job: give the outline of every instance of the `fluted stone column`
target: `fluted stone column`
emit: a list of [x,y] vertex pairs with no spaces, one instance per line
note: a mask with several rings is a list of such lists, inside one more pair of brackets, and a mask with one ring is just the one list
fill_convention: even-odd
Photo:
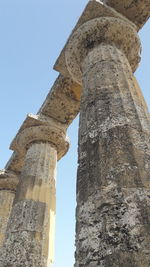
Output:
[[141,96],[133,74],[137,67],[140,59],[140,42],[136,32],[135,26],[122,18],[105,17],[105,12],[102,17],[87,21],[76,30],[74,32],[70,38],[66,47],[65,52],[66,66],[72,78],[77,82],[83,85],[83,90],[81,99],[79,135],[79,162],[77,180],[77,212],[76,216],[77,220],[76,229],[76,267],[82,266],[91,267],[103,266],[112,267],[133,267],[150,266],[150,145],[149,140],[150,128],[148,112]]
[[[106,46],[94,48],[92,52],[98,55],[104,55],[106,50],[109,55],[109,59],[105,62],[101,61],[90,69],[93,57],[86,57],[84,64],[85,71],[89,67],[87,72],[84,72],[84,91],[82,99],[80,121],[79,144],[79,158],[77,196],[78,203],[77,212],[77,237],[76,266],[82,266],[81,262],[88,266],[142,266],[142,264],[148,267],[150,263],[150,249],[149,245],[150,239],[150,226],[149,222],[150,216],[149,210],[150,204],[149,198],[150,194],[150,165],[149,158],[150,154],[149,137],[150,128],[147,113],[142,105],[137,93],[129,66],[126,61],[117,48],[106,45]],[[84,254],[86,257],[82,258]]]
[[10,214],[16,190],[17,185],[19,180],[18,175],[15,174],[15,173],[5,170],[1,170],[0,173],[0,251],[1,251],[6,233],[7,223],[9,219]]
[[[8,225],[7,234],[5,241],[5,245],[3,250],[3,254],[0,260],[0,266],[6,267],[13,266],[19,267],[22,266],[44,267],[51,266],[54,256],[54,231],[55,223],[56,201],[56,169],[57,159],[59,159],[68,151],[68,142],[65,136],[65,126],[58,123],[53,120],[42,125],[43,121],[38,118],[40,117],[36,115],[37,119],[29,118],[25,122],[14,141],[12,147],[17,149],[26,148],[27,151],[25,157],[24,165],[14,201],[13,206]],[[31,124],[35,126],[30,127]]]

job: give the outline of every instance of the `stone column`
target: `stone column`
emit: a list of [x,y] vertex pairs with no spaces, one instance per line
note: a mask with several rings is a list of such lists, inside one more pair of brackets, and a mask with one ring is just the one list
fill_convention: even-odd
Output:
[[24,149],[27,151],[25,157],[24,165],[14,201],[12,211],[10,216],[3,254],[0,260],[0,266],[6,267],[13,266],[19,267],[22,266],[44,267],[51,266],[54,256],[54,231],[55,223],[56,201],[56,168],[57,160],[68,151],[68,142],[65,136],[65,126],[58,123],[53,120],[48,121],[46,123],[37,116],[35,116],[36,118],[29,117],[24,123],[17,136],[13,142],[12,147],[17,150]]
[[79,132],[79,162],[77,180],[77,212],[76,216],[77,220],[76,229],[76,267],[82,266],[91,267],[103,266],[108,267],[133,267],[150,266],[150,145],[149,140],[150,126],[148,116],[148,112],[139,94],[139,90],[135,84],[135,79],[133,75],[139,61],[140,42],[133,24],[120,18],[114,18],[109,16],[94,19],[87,22],[80,26],[73,34],[70,38],[65,51],[66,63],[69,73],[75,81],[83,85],[83,90],[81,100],[81,108]]
[[19,180],[17,175],[15,173],[5,170],[1,170],[0,173],[0,251],[1,251],[6,233],[7,223],[9,219],[10,214],[16,190],[17,185]]

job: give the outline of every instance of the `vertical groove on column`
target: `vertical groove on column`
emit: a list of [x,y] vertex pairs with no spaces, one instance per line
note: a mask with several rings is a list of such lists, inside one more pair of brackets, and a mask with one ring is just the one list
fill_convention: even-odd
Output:
[[50,223],[55,223],[55,171],[57,160],[57,150],[48,143],[33,143],[28,150],[26,156],[24,166],[21,177],[21,180],[18,187],[8,226],[8,230],[2,255],[0,258],[0,266],[3,267],[13,266],[20,267],[20,266],[47,267],[48,264],[53,261],[54,237],[53,227]]
[[[148,118],[148,109],[147,107],[143,96],[136,80],[132,73],[131,68],[127,60],[124,56],[122,56],[120,57],[120,61],[124,67],[124,77],[126,80],[128,84],[128,88],[130,89],[128,93],[130,92],[130,96],[133,102],[132,101],[134,109],[135,107],[135,112],[139,121],[139,122],[141,125],[141,130],[149,133],[150,131],[150,126]],[[124,100],[126,100],[124,94],[125,96],[125,92],[124,91],[122,95],[123,96],[123,100],[125,103],[125,105],[128,104],[130,103]],[[117,66],[118,68],[120,67],[118,66]]]
[[83,92],[81,102],[80,129],[79,130],[79,162],[77,184],[77,204],[76,267],[84,266],[94,267],[101,266],[110,267],[122,266],[133,267],[150,266],[150,232],[149,228],[150,222],[150,151],[148,143],[150,127],[147,117],[148,115],[146,107],[141,105],[144,103],[139,97],[131,69],[124,54],[115,47],[103,44],[92,49],[86,57],[82,65],[83,77]]
[[9,190],[0,190],[0,250],[1,250],[5,236],[7,225],[9,218],[13,201],[14,197],[14,193]]

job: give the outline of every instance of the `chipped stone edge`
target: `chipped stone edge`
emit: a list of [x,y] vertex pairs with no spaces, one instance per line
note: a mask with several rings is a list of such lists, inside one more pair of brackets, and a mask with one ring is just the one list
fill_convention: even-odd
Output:
[[67,125],[59,122],[52,118],[44,116],[45,115],[38,115],[28,114],[28,115],[24,121],[17,134],[13,140],[10,146],[10,149],[18,152],[18,154],[22,155],[25,157],[26,152],[30,144],[34,142],[48,142],[55,146],[57,148],[58,156],[58,160],[64,155],[67,153],[70,144],[69,139],[66,135],[66,133]]
[[14,192],[16,192],[16,190],[19,180],[19,174],[18,176],[15,172],[6,170],[5,168],[4,170],[0,170],[0,191],[3,190],[8,190]]
[[[90,0],[84,10],[76,25],[73,30],[68,39],[63,49],[55,63],[53,69],[61,73],[63,75],[67,77],[70,77],[70,75],[67,69],[66,63],[65,60],[65,52],[67,48],[69,41],[72,37],[74,33],[80,26],[86,22],[95,18],[103,17],[105,16],[110,17],[119,18],[131,25],[137,32],[137,28],[136,25],[129,20],[124,16],[117,12],[116,10],[105,4],[100,1],[94,0]],[[96,13],[93,12],[97,11],[96,12]]]

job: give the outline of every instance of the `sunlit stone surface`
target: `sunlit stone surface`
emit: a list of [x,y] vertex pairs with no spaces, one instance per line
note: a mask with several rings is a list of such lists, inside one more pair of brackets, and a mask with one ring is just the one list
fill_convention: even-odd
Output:
[[19,174],[16,174],[16,173],[4,170],[0,170],[0,231],[0,251],[1,251],[3,244],[6,232],[7,224],[10,215],[11,209],[15,194],[17,185],[19,181]]
[[24,164],[20,178],[7,227],[4,243],[0,258],[0,266],[8,267],[9,266],[38,266],[47,267],[54,261],[54,247],[55,225],[56,201],[56,171],[57,159],[62,157],[67,152],[69,144],[65,134],[66,126],[52,119],[37,115],[32,115],[30,114],[24,122],[12,143],[11,147],[20,154],[25,155]]
[[0,267],[17,267],[22,266],[31,267],[50,267],[53,261],[54,253],[55,216],[56,208],[56,170],[57,160],[64,156],[70,146],[65,132],[80,110],[79,141],[79,152],[77,181],[76,242],[76,267],[150,267],[150,261],[150,125],[150,121],[147,107],[139,86],[133,74],[140,62],[141,46],[137,33],[147,21],[150,15],[150,0],[92,0],[89,1],[71,34],[54,67],[60,73],[46,99],[36,115],[29,114],[18,132],[11,145],[13,152],[12,156],[6,165],[5,170],[0,172],[0,227]]
[[150,125],[148,110],[140,89],[133,73],[136,69],[140,61],[141,46],[137,32],[147,20],[149,15],[148,1],[93,1],[89,2],[68,40],[55,65],[55,69],[59,71],[64,75],[70,75],[71,78],[82,86],[82,92],[80,109],[78,173],[77,178],[76,245],[76,258],[75,267],[85,266],[90,267],[122,267],[146,267],[150,266],[150,215],[149,211],[150,203]]

